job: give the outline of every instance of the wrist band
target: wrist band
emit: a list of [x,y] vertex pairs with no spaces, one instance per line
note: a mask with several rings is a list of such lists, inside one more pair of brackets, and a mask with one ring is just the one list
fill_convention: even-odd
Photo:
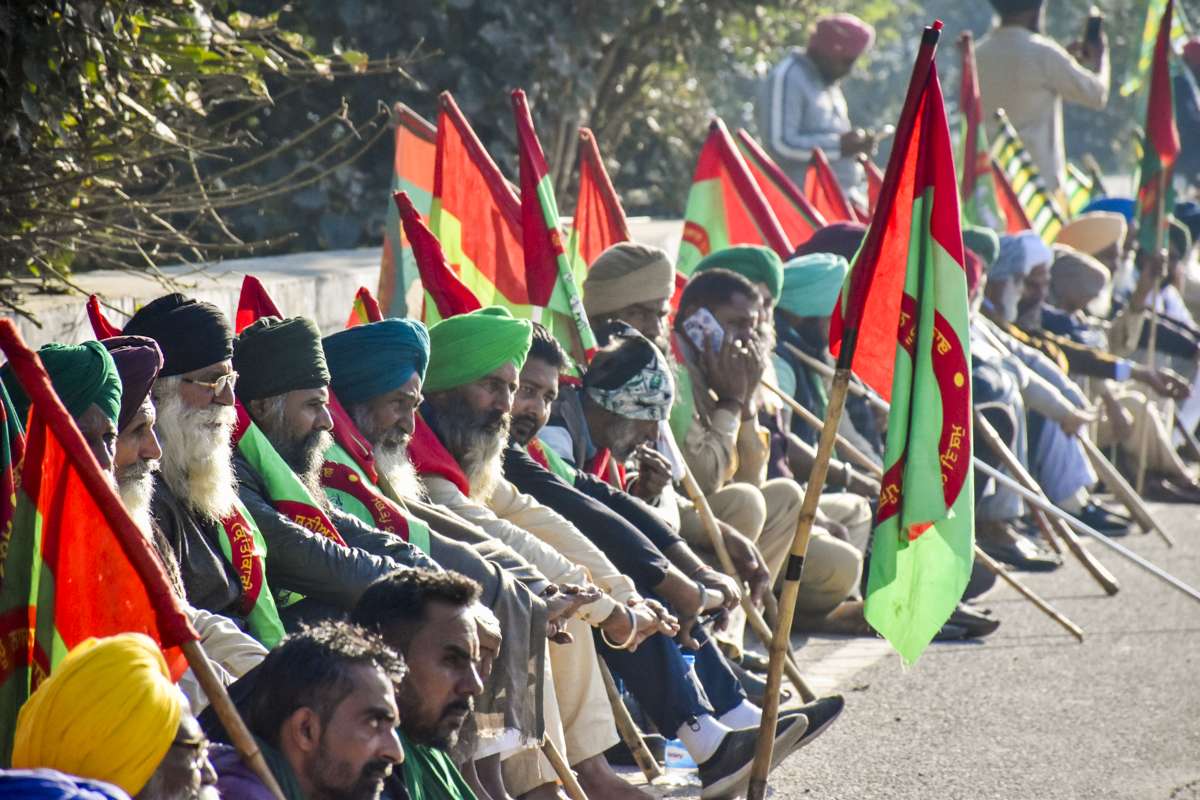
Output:
[[631,632],[628,639],[622,644],[616,644],[609,639],[605,630],[601,627],[600,634],[602,639],[606,645],[615,650],[628,650],[636,638],[638,631],[637,629],[636,618],[632,610],[624,606],[619,606],[626,611],[629,617]]

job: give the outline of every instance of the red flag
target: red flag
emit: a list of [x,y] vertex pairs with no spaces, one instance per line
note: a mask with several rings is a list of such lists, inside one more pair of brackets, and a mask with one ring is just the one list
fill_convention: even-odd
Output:
[[845,346],[853,357],[852,370],[885,398],[890,398],[901,316],[900,308],[914,227],[913,206],[930,188],[934,190],[934,200],[922,206],[929,219],[918,221],[921,227],[928,226],[930,238],[961,267],[963,261],[957,193],[953,159],[941,157],[949,150],[949,135],[933,60],[937,38],[942,26],[940,21],[926,29],[900,118],[877,209],[844,288],[841,302],[835,307],[829,333],[831,352],[838,355]]
[[631,240],[624,211],[605,168],[593,133],[587,128],[580,128],[578,161],[579,179],[577,202],[572,228],[572,251],[588,268],[601,253],[612,244]]
[[1007,234],[1015,234],[1025,230],[1032,230],[1032,225],[1016,192],[1004,171],[993,158],[991,164],[991,170],[996,190],[996,198],[998,206],[1005,219]]
[[443,252],[440,242],[426,226],[406,193],[402,191],[393,195],[406,235],[411,245],[424,289],[433,300],[439,316],[444,319],[458,314],[468,313],[481,307],[481,303],[451,268]]
[[[433,197],[435,155],[437,134],[434,126],[401,102],[394,106],[395,129],[392,186],[392,192],[403,190],[418,198],[417,204],[422,215],[427,221]],[[382,252],[378,294],[385,311],[399,317],[405,313],[405,294],[416,275],[409,246],[403,234],[394,204],[389,203],[387,224]]]
[[351,313],[347,321],[346,327],[349,328],[358,325],[382,320],[384,316],[379,304],[369,290],[365,287],[360,287],[356,293]]
[[258,279],[251,275],[244,275],[235,318],[235,332],[240,334],[243,330],[261,317],[272,316],[283,318],[283,315]]
[[883,182],[883,174],[875,163],[865,154],[860,157],[860,162],[864,169],[867,179],[869,215],[873,215],[877,206],[879,194],[882,188]]
[[121,329],[111,324],[104,315],[101,309],[97,295],[91,294],[86,305],[87,314],[95,335],[98,340],[110,338],[121,335]]
[[782,169],[775,163],[756,140],[744,129],[738,129],[737,134],[739,147],[747,165],[768,204],[775,213],[790,243],[795,247],[807,241],[817,229],[825,226],[826,220]]
[[814,148],[805,175],[804,193],[827,222],[859,221],[845,193],[824,154],[820,148]]
[[1173,89],[1170,72],[1171,32],[1174,0],[1168,0],[1160,22],[1154,54],[1147,107],[1147,113],[1145,130],[1147,143],[1156,151],[1163,171],[1171,169],[1181,149],[1179,135],[1174,116]]

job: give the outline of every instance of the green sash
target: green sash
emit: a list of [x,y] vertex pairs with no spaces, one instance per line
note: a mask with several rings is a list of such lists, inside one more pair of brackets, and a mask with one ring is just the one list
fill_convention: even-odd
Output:
[[274,648],[284,636],[284,629],[279,617],[275,602],[266,580],[265,569],[267,546],[251,515],[239,500],[234,511],[221,522],[224,535],[218,539],[223,555],[230,561],[238,575],[242,588],[241,611],[246,617],[251,634],[268,649]]
[[344,448],[335,443],[327,452],[321,480],[327,497],[334,506],[375,528],[398,535],[428,555],[430,551],[430,534],[428,526],[422,521],[404,512],[400,506],[382,493]]

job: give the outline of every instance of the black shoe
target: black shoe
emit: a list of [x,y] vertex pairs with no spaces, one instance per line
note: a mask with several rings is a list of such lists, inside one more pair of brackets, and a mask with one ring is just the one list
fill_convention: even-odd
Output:
[[968,632],[966,628],[949,622],[946,622],[934,637],[933,641],[941,642],[952,641],[960,641],[968,638]]
[[1013,533],[1011,539],[999,539],[988,537],[977,538],[977,544],[989,555],[993,558],[1021,570],[1038,572],[1051,571],[1059,567],[1061,563],[1055,556],[1042,550],[1035,544],[1024,536]]
[[[750,702],[757,706],[762,707],[765,701],[766,687],[766,679],[750,672],[736,662],[730,661],[729,666],[732,672],[738,679]],[[780,692],[780,705],[786,702],[792,698],[791,691],[781,685]]]
[[966,632],[966,638],[982,638],[994,632],[1000,626],[1000,621],[992,616],[982,613],[978,610],[964,603],[960,603],[947,621],[951,624],[964,628]]
[[[744,793],[749,781],[754,759],[758,734],[758,727],[735,730],[725,735],[715,753],[697,768],[702,785],[701,800],[713,800],[736,797]],[[807,718],[801,714],[785,718],[780,718],[777,725],[771,765],[772,770],[794,750],[794,745],[803,735],[808,726]]]
[[991,590],[995,585],[998,579],[994,572],[988,569],[977,559],[973,564],[971,576],[963,596],[963,601],[978,598]]
[[[616,766],[637,767],[639,766],[630,750],[622,739],[605,752],[605,756],[609,763]],[[642,738],[655,761],[661,765],[665,760],[665,738],[659,734],[643,734]]]
[[739,663],[741,667],[751,672],[764,675],[767,673],[769,665],[769,659],[766,655],[753,651],[747,649],[743,649]]
[[807,728],[793,750],[798,750],[806,746],[822,734],[834,722],[844,709],[845,703],[844,698],[838,694],[817,699],[800,707],[780,712],[780,719],[790,715],[803,714],[808,720]]
[[1100,533],[1113,538],[1128,534],[1132,520],[1122,515],[1116,513],[1094,502],[1089,502],[1074,516]]

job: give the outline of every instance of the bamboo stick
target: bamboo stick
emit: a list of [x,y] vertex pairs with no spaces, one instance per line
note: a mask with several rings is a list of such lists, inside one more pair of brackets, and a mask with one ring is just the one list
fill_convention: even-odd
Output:
[[[1163,251],[1164,241],[1164,228],[1163,224],[1165,195],[1167,189],[1168,171],[1163,168],[1158,175],[1159,184],[1156,201],[1156,208],[1154,218],[1155,230],[1155,257],[1159,256]],[[1156,284],[1151,291],[1151,298],[1147,347],[1146,365],[1151,370],[1155,369],[1157,337],[1157,310],[1160,287]],[[1152,426],[1146,425],[1143,430],[1140,442],[1136,478],[1136,488],[1139,496],[1144,492],[1148,453]],[[1169,263],[1169,249],[1166,259]]]
[[567,762],[549,737],[544,737],[541,746],[542,752],[550,763],[556,775],[561,782],[570,800],[589,800],[580,785],[577,778]]
[[1006,582],[1027,599],[1075,637],[1078,641],[1082,642],[1084,637],[1083,631],[1075,624],[1008,572],[1002,565],[992,558],[977,545],[974,546],[975,558],[998,577]]
[[1089,459],[1108,487],[1121,501],[1135,518],[1145,532],[1156,531],[1168,546],[1173,547],[1175,542],[1154,519],[1144,502],[1115,467],[1100,451],[1093,442],[1081,436],[1080,440]]
[[[837,446],[845,457],[877,478],[882,478],[883,472],[882,467],[838,433],[837,440]],[[790,396],[777,387],[764,380],[761,385],[775,394],[803,421],[819,431],[823,424],[818,417]]]
[[601,659],[598,664],[614,714],[616,726],[621,739],[632,754],[636,763],[649,783],[662,776],[663,772],[646,745],[618,691],[613,677],[606,663]]

